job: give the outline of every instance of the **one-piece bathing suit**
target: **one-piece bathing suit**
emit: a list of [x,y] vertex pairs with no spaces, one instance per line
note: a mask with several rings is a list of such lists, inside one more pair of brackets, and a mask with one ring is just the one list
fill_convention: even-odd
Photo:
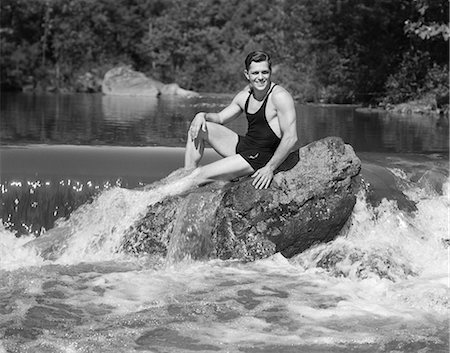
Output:
[[258,111],[252,114],[248,112],[248,108],[251,92],[245,104],[245,111],[248,122],[248,128],[246,136],[239,136],[236,148],[236,153],[242,156],[251,166],[255,171],[265,166],[272,157],[281,140],[273,131],[267,121],[265,111],[268,98],[276,84],[274,84],[267,95]]

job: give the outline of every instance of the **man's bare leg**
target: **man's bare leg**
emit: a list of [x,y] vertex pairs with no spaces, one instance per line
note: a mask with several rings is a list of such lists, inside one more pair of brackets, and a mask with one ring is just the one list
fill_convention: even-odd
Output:
[[239,155],[236,154],[232,156],[227,157],[206,165],[198,167],[190,171],[185,169],[183,173],[177,175],[170,180],[155,188],[155,191],[166,196],[180,194],[206,184],[216,181],[229,181],[238,177],[249,175],[254,172],[253,168]]
[[189,175],[181,179],[181,181],[186,182],[186,186],[190,188],[210,183],[216,181],[229,181],[236,178],[252,174],[254,171],[252,167],[240,155],[237,154],[229,156],[209,164],[195,168]]
[[251,174],[255,171],[242,156],[235,154],[212,163],[196,168],[191,174],[198,184],[199,185],[219,180],[228,181],[233,179]]
[[207,141],[215,151],[224,157],[232,156],[236,153],[235,149],[238,141],[238,135],[228,128],[222,125],[210,122],[207,122],[207,131],[200,131],[198,136],[196,139],[192,140],[188,132],[185,154],[185,169],[191,170],[198,167],[198,165],[203,155],[205,145],[205,141]]

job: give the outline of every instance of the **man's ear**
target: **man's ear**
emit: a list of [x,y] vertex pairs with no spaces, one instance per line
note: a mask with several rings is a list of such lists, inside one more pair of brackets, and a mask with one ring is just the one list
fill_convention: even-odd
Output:
[[247,70],[244,70],[244,74],[247,80],[249,80],[249,75]]

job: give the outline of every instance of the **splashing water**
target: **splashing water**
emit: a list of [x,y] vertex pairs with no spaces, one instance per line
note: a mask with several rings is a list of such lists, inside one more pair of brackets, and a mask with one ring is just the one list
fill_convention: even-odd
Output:
[[[90,203],[86,203],[73,212],[67,220],[60,219],[56,222],[56,226],[46,234],[28,243],[26,247],[22,247],[30,240],[24,237],[14,241],[14,234],[2,228],[6,234],[1,237],[5,242],[2,246],[2,268],[11,268],[27,266],[45,262],[40,256],[40,244],[52,244],[51,250],[52,254],[49,258],[60,264],[72,264],[87,261],[111,260],[124,257],[118,251],[125,231],[146,211],[147,207],[169,196],[179,194],[188,190],[193,187],[191,181],[183,170],[178,170],[162,180],[144,188],[131,190],[118,187],[113,187],[103,191]],[[10,251],[13,246],[14,252]]]
[[[361,285],[370,297],[395,299],[409,307],[446,314],[448,305],[448,214],[450,207],[448,193],[437,197],[419,199],[419,195],[424,196],[420,190],[410,190],[411,195],[416,197],[418,211],[411,215],[399,210],[394,202],[384,200],[376,209],[366,203],[364,194],[360,193],[348,229],[344,230],[344,234],[332,242],[313,247],[291,260],[308,270],[324,269],[328,274],[338,278],[345,278]],[[444,188],[448,190],[448,181]]]
[[[430,192],[409,182],[403,192],[416,203],[417,211],[407,212],[399,209],[394,201],[383,200],[377,207],[368,204],[364,190],[360,192],[353,213],[341,235],[332,242],[318,245],[291,259],[286,259],[279,254],[252,263],[212,260],[204,262],[185,262],[169,266],[161,259],[145,257],[131,258],[116,252],[125,231],[145,210],[147,205],[184,190],[187,184],[172,181],[153,185],[151,189],[131,190],[115,188],[102,192],[95,200],[74,212],[68,220],[59,222],[56,229],[70,229],[63,248],[56,260],[43,260],[33,247],[23,247],[26,239],[17,238],[5,228],[0,229],[2,263],[0,273],[0,313],[0,332],[4,338],[0,346],[0,351],[41,352],[120,352],[143,351],[176,352],[196,351],[213,352],[349,352],[447,352],[449,347],[447,314],[448,302],[448,249],[449,182],[444,183],[442,195]],[[397,178],[407,178],[403,173],[397,173]]]
[[14,233],[6,229],[2,223],[0,223],[0,270],[12,270],[21,267],[25,267],[42,265],[44,263],[44,259],[40,257],[37,250],[33,248],[25,247],[23,246],[30,240],[26,238],[17,238]]
[[298,261],[307,268],[317,267],[324,268],[334,274],[356,279],[367,278],[374,276],[396,281],[417,275],[443,273],[447,270],[445,245],[448,240],[448,220],[445,216],[449,208],[448,196],[444,195],[430,199],[416,200],[418,210],[412,215],[399,210],[394,201],[385,200],[375,209],[366,202],[364,193],[360,192],[350,222],[350,227],[344,230],[345,236],[339,237],[331,243],[318,246],[305,252],[298,257]]

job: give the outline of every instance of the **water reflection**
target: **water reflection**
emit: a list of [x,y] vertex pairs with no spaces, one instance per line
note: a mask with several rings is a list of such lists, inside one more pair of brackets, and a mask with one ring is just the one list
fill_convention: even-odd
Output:
[[[173,97],[150,98],[138,97],[104,96],[99,94],[46,95],[16,94],[2,94],[1,105],[1,126],[0,137],[3,144],[41,143],[52,144],[112,145],[133,146],[184,146],[189,122],[198,111],[218,111],[227,105],[232,97],[228,95],[205,95],[193,98]],[[297,108],[298,116],[298,133],[301,145],[332,135],[341,137],[358,151],[371,152],[414,152],[419,153],[448,152],[448,119],[444,118],[417,115],[399,116],[380,111],[362,111],[353,106],[319,106],[298,104]],[[246,121],[243,117],[228,124],[232,129],[241,134],[246,132]]]
[[383,146],[397,152],[409,151],[442,152],[447,146],[447,152],[449,143],[448,136],[448,120],[444,117],[423,116],[419,115],[405,116],[394,114],[380,114],[379,117],[381,124],[382,134],[381,132]]
[[301,143],[305,144],[330,135],[339,136],[352,145],[356,151],[366,152],[436,153],[434,152],[447,153],[449,149],[449,123],[448,118],[422,115],[400,115],[378,110],[364,110],[349,106],[325,106],[301,105],[297,107],[298,119],[298,133]]
[[124,96],[109,96],[105,95],[101,97],[102,105],[102,111],[104,119],[119,124],[127,124],[138,121],[145,118],[157,115],[159,100],[157,97]]

